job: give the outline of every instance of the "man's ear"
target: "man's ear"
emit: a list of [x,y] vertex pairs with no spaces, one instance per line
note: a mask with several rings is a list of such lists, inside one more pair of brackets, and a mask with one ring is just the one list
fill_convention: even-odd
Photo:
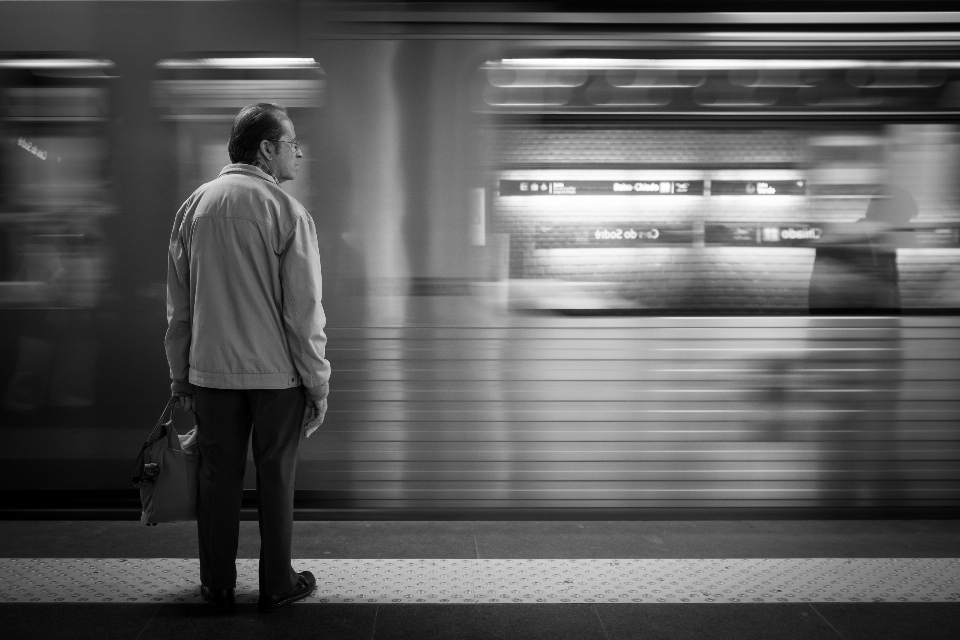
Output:
[[269,158],[271,152],[268,140],[261,140],[259,145],[259,149],[260,153],[264,155],[267,158]]

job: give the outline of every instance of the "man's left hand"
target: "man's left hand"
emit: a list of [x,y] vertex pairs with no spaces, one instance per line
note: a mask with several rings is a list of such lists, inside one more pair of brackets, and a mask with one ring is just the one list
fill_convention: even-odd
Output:
[[327,399],[316,402],[308,398],[306,402],[303,421],[303,427],[304,435],[308,437],[321,426],[324,420],[327,409]]

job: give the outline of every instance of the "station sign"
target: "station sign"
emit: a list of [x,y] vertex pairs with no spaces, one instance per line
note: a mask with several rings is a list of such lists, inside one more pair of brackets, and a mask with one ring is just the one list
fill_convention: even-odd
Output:
[[646,245],[683,244],[691,244],[693,233],[691,227],[667,226],[626,226],[554,227],[542,230],[536,239],[536,249],[563,248],[626,248]]
[[691,195],[702,196],[704,192],[704,180],[694,180],[638,181],[634,180],[612,181],[575,180],[571,181],[539,180],[500,180],[500,196],[562,196],[595,195],[658,196],[675,195]]
[[711,195],[736,195],[759,196],[786,195],[807,195],[807,184],[805,180],[750,181],[734,180],[712,180],[711,185]]
[[39,148],[35,145],[22,137],[19,137],[17,143],[19,147],[24,149],[41,160],[46,160],[48,156],[47,151]]
[[[739,225],[707,224],[704,229],[704,240],[707,244],[735,246],[751,245],[770,246],[803,246],[816,247],[819,241],[826,239],[833,243],[842,245],[846,236],[849,240],[849,247],[868,242],[864,229],[859,234],[855,232],[859,223],[852,223],[838,228],[832,227],[824,228],[815,224],[800,224],[790,225]],[[960,246],[960,228],[954,226],[946,227],[909,228],[877,231],[875,237],[879,242],[903,240],[907,246],[926,247],[953,247]]]
[[592,234],[588,234],[589,239],[599,242],[607,242],[625,240],[625,241],[634,242],[654,241],[659,240],[662,234],[658,228],[639,229],[633,228],[624,229],[620,228],[598,228]]
[[824,234],[823,229],[819,227],[800,224],[787,226],[759,225],[706,225],[704,231],[704,241],[709,244],[732,245],[746,245],[744,244],[775,246],[805,246],[813,244],[822,239]]

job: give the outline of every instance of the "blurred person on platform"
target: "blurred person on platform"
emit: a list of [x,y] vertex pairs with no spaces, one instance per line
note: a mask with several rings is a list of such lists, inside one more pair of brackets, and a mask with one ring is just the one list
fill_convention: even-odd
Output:
[[804,366],[812,411],[806,414],[816,421],[821,446],[819,492],[823,507],[887,507],[904,487],[895,447],[899,439],[898,405],[903,365],[900,320],[901,299],[897,249],[915,246],[915,232],[908,227],[919,211],[916,201],[905,189],[886,185],[871,198],[864,217],[852,223],[833,225],[824,229],[824,237],[817,245],[809,296],[810,313],[872,314],[872,320],[863,320],[858,331],[852,333],[847,325],[830,322],[817,324],[811,335],[810,356]]
[[900,304],[899,272],[897,262],[897,249],[912,247],[915,241],[913,232],[905,228],[918,212],[918,207],[912,196],[901,187],[887,186],[880,189],[870,201],[865,216],[852,224],[832,225],[826,229],[825,238],[817,243],[816,252],[809,290],[809,308],[811,312],[863,311],[868,310],[884,312],[899,311]]
[[308,571],[296,572],[291,565],[294,482],[301,434],[309,436],[323,421],[326,412],[330,366],[325,357],[325,316],[321,303],[321,268],[315,224],[303,206],[280,188],[280,184],[297,176],[301,154],[293,123],[280,105],[261,103],[245,106],[235,119],[227,148],[231,161],[214,180],[199,187],[178,210],[170,239],[168,261],[166,350],[177,407],[199,415],[198,437],[201,458],[198,503],[198,523],[201,594],[215,608],[233,609],[243,481],[251,429],[256,478],[261,546],[259,572],[259,611],[270,612],[307,597],[315,587],[315,577]]

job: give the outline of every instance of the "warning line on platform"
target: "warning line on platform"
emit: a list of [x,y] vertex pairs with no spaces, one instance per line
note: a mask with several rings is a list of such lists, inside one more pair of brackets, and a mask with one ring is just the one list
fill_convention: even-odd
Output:
[[[792,558],[784,559],[587,559],[559,560],[453,559],[294,559],[295,570],[311,570],[317,578],[317,589],[304,603],[766,603],[859,602],[960,602],[960,558]],[[150,603],[200,603],[198,559],[167,558],[8,558],[0,560],[0,602],[13,603]],[[238,560],[237,603],[254,603],[258,596],[258,560]]]

